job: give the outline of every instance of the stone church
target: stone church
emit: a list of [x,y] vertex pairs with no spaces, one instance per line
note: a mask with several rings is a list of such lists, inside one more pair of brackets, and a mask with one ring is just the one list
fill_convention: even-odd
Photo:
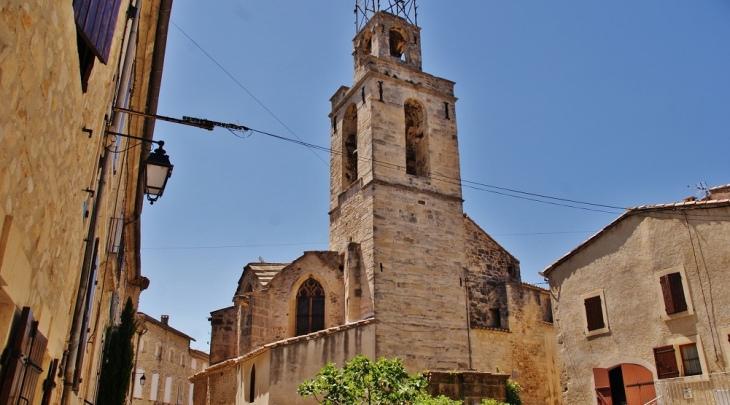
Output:
[[519,262],[463,212],[454,88],[454,82],[422,72],[420,28],[401,15],[376,11],[354,37],[354,85],[340,88],[331,99],[330,251],[309,251],[289,263],[252,263],[245,266],[233,298],[233,306],[212,312],[211,367],[193,377],[195,404],[308,404],[316,401],[299,397],[295,390],[304,379],[310,379],[327,362],[341,363],[363,353],[372,358],[401,358],[409,371],[478,372],[509,375],[524,387],[522,395],[524,404],[558,404],[560,396],[549,293],[543,289],[521,282]]

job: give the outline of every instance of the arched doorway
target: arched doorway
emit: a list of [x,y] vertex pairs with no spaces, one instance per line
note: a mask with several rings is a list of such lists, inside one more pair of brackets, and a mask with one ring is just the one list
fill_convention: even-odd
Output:
[[610,368],[595,368],[593,370],[597,401],[598,405],[642,405],[650,401],[656,397],[654,386],[654,377],[652,372],[646,368],[640,365],[628,363],[624,363]]

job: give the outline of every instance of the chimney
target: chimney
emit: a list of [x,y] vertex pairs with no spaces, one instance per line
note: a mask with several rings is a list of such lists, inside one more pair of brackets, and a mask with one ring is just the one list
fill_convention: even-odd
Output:
[[161,321],[164,325],[168,325],[169,319],[169,315],[161,315]]

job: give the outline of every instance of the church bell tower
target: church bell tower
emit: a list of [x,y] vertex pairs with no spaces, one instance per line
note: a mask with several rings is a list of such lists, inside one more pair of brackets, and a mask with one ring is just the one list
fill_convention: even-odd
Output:
[[354,78],[352,87],[341,87],[331,99],[330,249],[345,256],[346,320],[350,322],[374,316],[376,320],[375,345],[376,357],[399,357],[410,370],[461,370],[470,368],[469,337],[464,286],[466,260],[454,89],[454,82],[423,73],[420,29],[417,25],[415,0],[382,0],[389,5],[383,9],[377,0],[356,0],[356,34],[354,40]]

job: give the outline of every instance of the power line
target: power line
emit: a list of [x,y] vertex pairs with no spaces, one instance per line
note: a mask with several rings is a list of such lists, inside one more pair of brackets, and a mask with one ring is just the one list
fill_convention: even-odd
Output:
[[[470,188],[477,190],[524,200],[577,209],[598,212],[613,214],[619,213],[609,211],[541,200],[532,197],[542,198],[551,200],[596,207],[620,210],[624,210],[624,207],[620,207],[561,198],[507,188],[476,182],[453,178],[437,174],[432,174],[432,176],[440,177],[443,180],[452,184]],[[170,22],[175,27],[243,90],[296,138],[296,140],[266,132],[252,129],[252,131],[286,141],[293,142],[306,147],[321,161],[326,164],[328,163],[314,151],[317,150],[330,153],[335,152],[334,150],[309,143],[304,141],[257,98],[239,81],[201,46],[171,19]],[[384,163],[378,162],[373,159],[369,159],[374,164],[384,165]],[[399,165],[386,164],[389,165],[400,169]],[[336,151],[340,153],[343,151]]]
[[305,243],[299,243],[277,244],[261,244],[239,245],[231,245],[209,246],[196,246],[174,247],[154,247],[140,248],[143,250],[192,250],[215,249],[243,248],[258,247],[274,247],[291,246],[314,245],[325,245],[329,242],[307,242]]
[[[442,175],[438,173],[432,173],[431,176],[438,178],[447,183],[477,190],[524,200],[576,209],[605,213],[616,215],[621,213],[594,208],[584,207],[564,203],[554,202],[555,201],[560,201],[597,207],[622,210],[626,208],[620,207],[555,197],[485,184]],[[342,153],[342,150],[338,150],[313,144],[264,131],[250,128],[250,131],[275,138],[281,140],[297,144],[313,149],[331,153]],[[358,156],[358,160],[369,161],[374,165],[378,165],[394,169],[403,169],[403,166],[391,163],[383,162],[370,158]],[[554,201],[545,201],[532,197],[536,197],[554,200]],[[515,193],[523,195],[509,194]],[[494,190],[488,188],[494,188]]]
[[[257,98],[240,82],[213,57],[183,30],[170,18],[170,23],[174,26],[211,60],[215,64],[243,90],[257,103],[275,119],[295,137],[299,140],[302,141],[300,137],[295,133],[291,129]],[[315,150],[310,149],[315,156],[324,163],[328,163],[313,151]]]

